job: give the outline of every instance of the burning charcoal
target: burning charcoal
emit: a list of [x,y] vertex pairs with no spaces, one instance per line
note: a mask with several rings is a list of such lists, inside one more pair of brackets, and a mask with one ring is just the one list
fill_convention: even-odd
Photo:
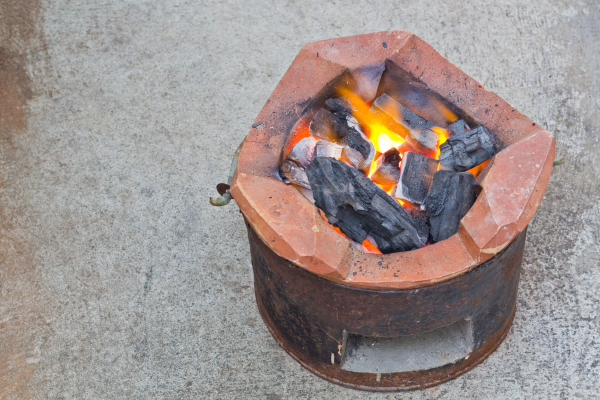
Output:
[[304,169],[294,162],[287,159],[283,161],[281,169],[288,180],[293,184],[306,188],[310,189],[311,187]]
[[374,182],[378,184],[389,185],[396,184],[400,178],[400,169],[399,165],[401,160],[401,156],[396,148],[392,147],[391,149],[384,153],[376,160],[374,165],[375,169],[370,178]]
[[470,129],[468,125],[465,121],[461,119],[455,122],[448,127],[448,137],[458,135]]
[[[358,121],[352,116],[348,114],[345,114],[346,124],[349,128],[352,128],[358,130],[361,134],[362,132],[362,130],[360,129]],[[339,116],[341,114],[335,114]]]
[[323,211],[332,225],[339,227],[342,232],[358,243],[362,243],[368,235],[372,237],[380,251],[384,254],[401,251],[406,251],[421,247],[421,240],[407,213],[396,200],[389,196],[380,188],[360,172],[340,161],[329,158],[315,157],[306,171],[313,193],[315,205]]
[[[414,112],[426,119],[433,122],[437,125],[443,127],[456,120],[456,115],[460,114],[459,109],[446,100],[439,94],[435,92],[416,76],[402,68],[394,61],[390,59],[385,61],[385,70],[382,75],[377,92],[379,96],[384,93],[395,99]],[[412,60],[416,62],[421,63],[415,59]]]
[[434,158],[437,152],[438,151],[432,151],[428,149],[417,146],[416,148],[410,145],[408,141],[406,141],[403,143],[397,148],[401,156],[406,153],[409,152],[415,153],[430,158]]
[[[390,117],[393,121],[392,125],[397,124],[401,125],[410,133],[405,139],[414,147],[421,147],[435,152],[439,136],[431,129],[436,128],[435,124],[421,117],[399,103],[385,93],[375,100],[371,108],[372,111],[385,114]],[[395,129],[391,125],[390,128]]]
[[487,129],[482,126],[478,127],[448,138],[447,141],[440,146],[440,159],[441,169],[457,172],[461,172],[466,171],[478,165],[494,156],[495,152],[495,147],[492,136]]
[[345,113],[350,115],[356,110],[352,105],[347,99],[341,97],[336,99],[330,98],[325,103],[325,108],[334,113]]
[[419,155],[419,154],[408,152],[404,154],[401,166],[400,179],[396,187],[393,192],[394,197],[419,204],[424,204],[428,192],[432,182],[433,176],[437,169],[439,164],[437,160]]
[[474,178],[472,174],[463,172],[459,173],[441,170],[435,173],[430,192],[426,199],[427,209],[427,214],[430,220],[430,224],[431,228],[430,232],[433,240],[437,242],[448,238],[457,232],[460,220],[464,217],[475,201],[474,182]]
[[[322,140],[344,146],[343,152],[341,156],[344,161],[364,173],[368,172],[375,154],[375,149],[373,144],[364,134],[361,130],[356,119],[349,114],[343,111],[345,105],[341,99],[329,99],[327,104],[331,109],[340,110],[333,113],[326,109],[321,109],[315,116],[310,125],[310,132],[313,136]],[[338,159],[341,157],[327,154],[337,154],[335,153],[319,153],[319,156],[326,156]]]
[[351,130],[356,130],[362,134],[357,120],[349,113],[342,111],[337,111],[333,113],[326,109],[320,109],[315,115],[309,126],[309,131],[312,136],[316,138],[339,144],[341,144],[345,137],[349,134]]
[[319,140],[316,144],[314,157],[328,157],[337,159],[341,158],[344,146],[323,140]]
[[[358,243],[351,239],[349,239],[349,240],[354,248],[364,253],[381,254],[381,253],[377,248],[374,239],[367,236],[366,241],[362,243]],[[369,242],[366,247],[365,244],[366,242]]]
[[342,155],[342,160],[364,173],[368,173],[375,155],[375,148],[373,144],[363,133],[359,128],[350,128],[342,141],[344,147]]
[[348,126],[340,118],[329,111],[325,109],[320,109],[315,115],[309,126],[309,131],[311,135],[317,139],[319,139],[335,143],[340,143],[346,133],[344,126]]
[[313,155],[317,141],[312,137],[308,137],[299,141],[291,150],[286,157],[287,159],[295,162],[301,167],[305,168],[309,165]]
[[375,99],[377,91],[385,65],[383,61],[382,63],[355,68],[353,68],[351,73],[357,85],[357,94],[366,101],[369,102]]
[[430,228],[428,222],[428,217],[424,211],[417,210],[410,207],[406,209],[407,214],[412,218],[412,222],[416,229],[422,245],[423,246],[426,244],[429,238]]
[[279,168],[278,173],[279,176],[286,185],[290,183],[289,179],[286,176],[282,169],[283,168]]

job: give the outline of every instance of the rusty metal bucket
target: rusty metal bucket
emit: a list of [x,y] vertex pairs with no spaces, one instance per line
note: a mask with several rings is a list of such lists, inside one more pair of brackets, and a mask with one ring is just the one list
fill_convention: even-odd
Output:
[[470,272],[450,280],[421,288],[405,290],[380,290],[356,288],[327,280],[298,267],[276,254],[262,241],[247,223],[255,283],[255,293],[260,314],[276,341],[297,361],[314,374],[331,382],[356,389],[379,391],[393,391],[417,389],[435,385],[451,379],[473,368],[496,349],[508,332],[514,316],[526,231],[522,233],[503,251]]

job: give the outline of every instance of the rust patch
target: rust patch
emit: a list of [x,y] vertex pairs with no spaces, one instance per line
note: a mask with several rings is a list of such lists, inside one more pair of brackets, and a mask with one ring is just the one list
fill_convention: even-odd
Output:
[[45,41],[41,26],[42,19],[40,0],[0,0],[0,138],[4,140],[8,139],[12,143],[12,135],[17,132],[23,132],[27,127],[25,111],[25,107],[34,94],[32,80],[28,70],[28,59],[33,55],[40,52],[45,53]]
[[[43,330],[37,307],[41,300],[34,283],[39,281],[27,239],[20,227],[14,224],[15,206],[5,194],[0,200],[0,398],[32,398],[29,381],[38,357],[40,334]],[[15,148],[16,135],[27,130],[27,104],[35,95],[35,83],[31,73],[41,65],[47,65],[48,57],[42,27],[41,0],[0,0],[0,146],[7,149]],[[13,151],[3,151],[2,163],[15,165],[17,154]],[[15,182],[3,169],[0,173],[1,187],[14,186]]]

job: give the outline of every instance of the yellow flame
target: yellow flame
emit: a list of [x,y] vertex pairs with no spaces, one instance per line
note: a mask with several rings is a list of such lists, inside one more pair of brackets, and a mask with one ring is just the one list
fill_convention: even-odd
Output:
[[378,124],[373,124],[369,126],[370,134],[369,138],[375,146],[376,151],[383,153],[389,150],[393,147],[399,147],[404,141],[400,136],[385,127]]
[[379,147],[378,151],[382,152],[382,153],[387,151],[393,147],[394,143],[390,138],[389,136],[384,133],[381,133],[378,138],[377,140],[378,146]]
[[404,139],[397,133],[388,128],[382,116],[370,110],[370,105],[357,95],[347,88],[340,88],[339,93],[348,100],[356,110],[353,115],[364,129],[365,128],[365,133],[374,145],[377,152],[383,153],[393,147],[397,147],[404,143]]
[[438,135],[438,141],[436,149],[436,154],[435,159],[439,161],[439,157],[441,154],[440,147],[447,139],[447,132],[445,129],[436,126],[431,129]]
[[348,100],[357,111],[352,115],[362,124],[367,121],[372,113],[370,111],[370,106],[361,98],[353,92],[347,88],[342,87],[339,90],[340,95]]

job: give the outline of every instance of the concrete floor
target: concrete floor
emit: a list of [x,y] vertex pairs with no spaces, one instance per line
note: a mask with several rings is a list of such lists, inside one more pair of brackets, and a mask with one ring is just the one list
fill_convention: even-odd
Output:
[[[600,388],[600,142],[598,113],[600,106],[600,3],[592,1],[434,0],[340,2],[310,1],[234,1],[52,0],[0,0],[0,385],[1,399],[381,399],[530,399],[597,398]],[[566,163],[554,170],[545,198],[530,226],[515,322],[505,342],[482,365],[454,380],[431,389],[401,394],[373,394],[342,388],[311,375],[279,348],[264,326],[254,302],[246,230],[235,203],[216,209],[207,203],[217,183],[225,180],[232,155],[254,118],[303,44],[314,40],[399,28],[416,33],[467,73],[554,134]]]

